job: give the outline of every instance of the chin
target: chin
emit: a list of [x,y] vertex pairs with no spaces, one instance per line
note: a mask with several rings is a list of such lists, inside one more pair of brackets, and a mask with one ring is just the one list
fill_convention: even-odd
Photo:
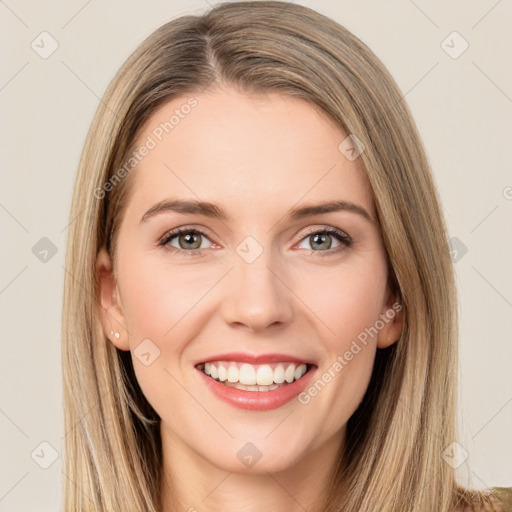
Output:
[[[282,438],[272,440],[264,438],[267,433],[260,438],[247,435],[233,439],[221,446],[221,450],[214,452],[210,450],[202,456],[215,466],[224,471],[247,474],[260,474],[275,473],[288,470],[299,463],[304,454],[303,450],[308,444],[305,439],[292,441],[288,436],[288,442],[284,442]],[[300,451],[296,449],[296,445],[302,447]]]

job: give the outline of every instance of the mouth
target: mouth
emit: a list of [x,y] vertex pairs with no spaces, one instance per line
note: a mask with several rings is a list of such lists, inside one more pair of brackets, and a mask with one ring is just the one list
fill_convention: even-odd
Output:
[[245,391],[256,392],[266,392],[275,390],[293,383],[301,379],[314,366],[309,363],[304,363],[286,362],[261,364],[257,365],[243,362],[231,361],[212,361],[196,365],[197,368],[210,378],[226,386]]
[[[202,381],[213,394],[217,398],[235,407],[255,411],[263,411],[277,408],[289,402],[303,391],[311,380],[318,367],[313,363],[290,358],[256,365],[255,359],[261,361],[262,357],[252,358],[246,356],[239,360],[213,359],[196,364],[196,368]],[[277,359],[277,355],[264,360]]]

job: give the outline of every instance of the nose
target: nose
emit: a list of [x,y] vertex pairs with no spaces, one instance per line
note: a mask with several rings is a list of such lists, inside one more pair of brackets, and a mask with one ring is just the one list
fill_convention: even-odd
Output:
[[249,263],[241,257],[234,255],[234,267],[228,275],[225,284],[221,310],[225,322],[232,326],[244,327],[255,332],[260,332],[272,327],[275,328],[290,323],[293,317],[293,293],[287,285],[286,270],[271,257],[270,252],[265,251],[254,261]]

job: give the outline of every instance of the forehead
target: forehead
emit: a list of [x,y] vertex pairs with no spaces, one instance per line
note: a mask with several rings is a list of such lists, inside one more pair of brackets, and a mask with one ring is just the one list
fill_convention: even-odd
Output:
[[360,158],[350,162],[340,150],[339,145],[348,136],[322,109],[303,100],[278,93],[251,95],[240,93],[230,88],[206,93],[185,95],[175,98],[161,106],[144,125],[133,146],[141,155],[143,146],[149,148],[133,171],[132,204],[136,207],[160,200],[167,196],[192,198],[219,202],[240,212],[247,208],[271,210],[286,206],[290,207],[302,201],[308,202],[345,199],[358,202],[374,215],[374,210],[371,189]]

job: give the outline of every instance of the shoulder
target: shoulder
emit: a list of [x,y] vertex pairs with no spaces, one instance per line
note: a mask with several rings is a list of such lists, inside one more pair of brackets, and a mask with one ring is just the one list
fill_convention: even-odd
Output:
[[491,494],[495,499],[496,512],[512,512],[512,487],[495,487],[491,489]]
[[465,499],[462,500],[454,512],[512,512],[512,487],[494,487],[486,492],[482,491],[469,494],[466,494]]

